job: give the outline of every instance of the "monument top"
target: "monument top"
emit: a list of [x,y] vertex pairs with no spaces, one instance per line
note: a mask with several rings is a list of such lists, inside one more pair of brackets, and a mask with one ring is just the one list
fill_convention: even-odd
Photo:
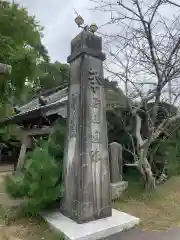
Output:
[[71,54],[78,50],[80,48],[88,48],[93,49],[97,51],[102,51],[102,38],[96,35],[89,31],[84,30],[78,34],[71,42]]
[[91,32],[84,30],[76,36],[71,42],[71,55],[70,55],[67,60],[69,64],[71,62],[75,59],[80,55],[83,54],[87,54],[94,57],[98,58],[103,61],[106,59],[105,55],[102,51],[102,38],[96,35],[95,35]]
[[71,62],[74,60],[79,56],[83,54],[87,54],[94,57],[98,58],[103,61],[105,60],[105,55],[102,51],[102,38],[94,34],[95,30],[91,30],[96,28],[98,27],[94,24],[93,23],[90,27],[86,26],[83,27],[79,26],[84,29],[71,41],[71,55],[70,55],[67,60],[69,64]]

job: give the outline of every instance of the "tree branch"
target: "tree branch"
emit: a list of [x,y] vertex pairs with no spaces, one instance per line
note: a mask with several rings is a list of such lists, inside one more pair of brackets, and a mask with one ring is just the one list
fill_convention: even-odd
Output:
[[159,6],[161,5],[162,1],[163,0],[159,0],[156,2],[158,3],[154,5],[156,5],[153,12],[151,17],[149,21],[149,24],[151,24],[153,20]]

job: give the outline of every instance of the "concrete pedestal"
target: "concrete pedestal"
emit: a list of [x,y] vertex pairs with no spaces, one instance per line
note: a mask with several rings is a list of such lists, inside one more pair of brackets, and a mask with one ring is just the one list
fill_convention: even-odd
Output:
[[104,238],[131,228],[138,224],[140,222],[139,218],[137,218],[123,212],[117,211],[119,210],[112,209],[112,216],[110,217],[104,218],[86,223],[80,224],[79,224],[63,215],[59,212],[54,212],[50,214],[46,215],[44,215],[44,219],[49,223],[51,227],[63,234],[65,235],[65,239],[72,240],[94,240]]
[[128,182],[124,181],[118,181],[120,182],[112,183],[111,184],[111,199],[114,200],[118,199],[127,188],[128,186]]

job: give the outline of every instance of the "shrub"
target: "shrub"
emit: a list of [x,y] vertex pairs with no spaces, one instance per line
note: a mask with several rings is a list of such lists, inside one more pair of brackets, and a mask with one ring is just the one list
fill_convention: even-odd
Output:
[[19,174],[11,176],[7,176],[6,178],[5,185],[5,189],[6,191],[11,197],[16,198],[20,198],[26,196],[26,194],[28,191],[29,190],[25,188],[29,186],[25,186],[24,182],[25,178],[24,180],[24,175],[23,173],[19,173]]
[[168,153],[168,168],[169,176],[175,176],[180,174],[180,133],[179,122],[178,124],[174,131],[172,129],[172,133],[169,140]]
[[180,129],[178,129],[176,135],[177,133],[176,146],[176,155],[177,169],[177,173],[179,176],[180,172]]
[[58,181],[61,185],[62,184],[63,168],[63,162],[64,146],[65,128],[65,126],[57,122],[55,126],[54,131],[48,141],[48,150],[50,155],[54,157],[59,166],[59,174],[58,172],[59,177]]
[[56,124],[54,132],[47,141],[41,139],[37,145],[37,147],[31,153],[27,155],[25,162],[24,168],[21,173],[16,173],[12,176],[7,178],[5,182],[6,192],[13,197],[25,197],[29,198],[28,205],[29,212],[35,214],[41,210],[52,204],[53,202],[62,197],[63,192],[62,177],[63,153],[63,145],[61,145],[64,140],[64,131],[62,127],[58,124]]
[[168,151],[167,153],[168,146],[168,142],[165,135],[162,134],[151,143],[148,154],[148,159],[151,165],[153,173],[157,179],[163,174],[167,174],[166,168],[167,166],[167,161]]

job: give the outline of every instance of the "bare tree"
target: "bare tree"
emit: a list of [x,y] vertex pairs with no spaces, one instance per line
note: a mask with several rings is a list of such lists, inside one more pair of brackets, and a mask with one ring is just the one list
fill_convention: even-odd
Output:
[[[137,141],[138,157],[138,166],[146,181],[148,187],[155,187],[155,180],[149,163],[147,157],[149,147],[153,140],[158,137],[161,132],[173,121],[180,117],[179,113],[166,119],[157,127],[156,123],[160,101],[166,97],[170,103],[177,101],[180,95],[180,89],[177,90],[180,74],[180,6],[177,1],[161,0],[118,0],[92,0],[95,4],[94,10],[103,12],[109,16],[108,21],[102,26],[111,26],[111,31],[109,35],[105,30],[101,33],[106,40],[105,47],[108,53],[108,60],[105,67],[108,72],[122,84],[123,82],[126,95],[130,98],[136,99],[140,103],[134,107],[129,105],[129,108],[136,120],[136,129],[135,133]],[[148,119],[148,136],[145,140],[141,135],[141,119],[137,113],[143,105]],[[151,101],[154,102],[151,114],[147,111],[147,103]]]

